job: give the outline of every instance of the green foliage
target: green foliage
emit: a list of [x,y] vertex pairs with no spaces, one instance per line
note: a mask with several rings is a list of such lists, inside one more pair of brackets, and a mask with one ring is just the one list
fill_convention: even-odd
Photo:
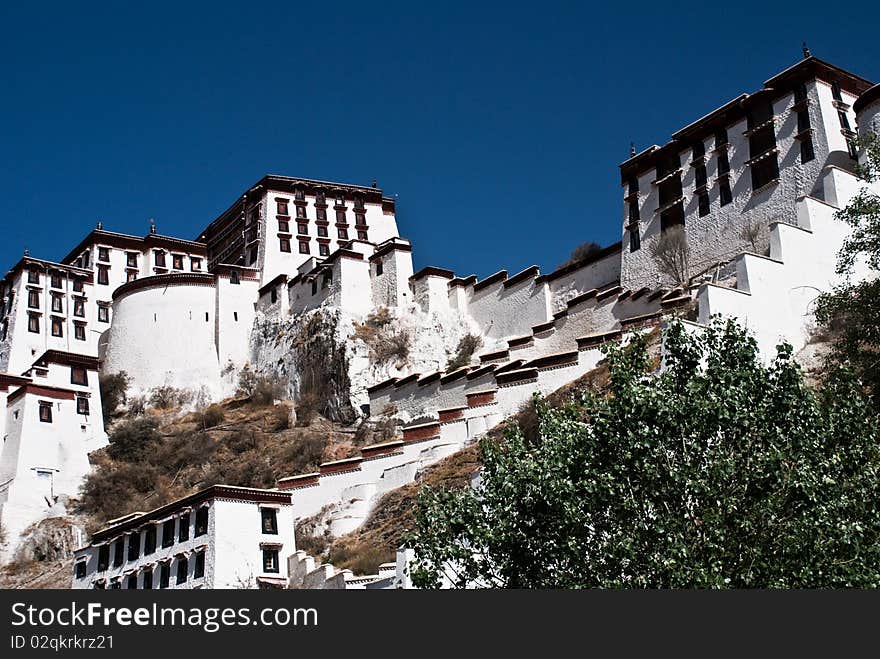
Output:
[[169,385],[163,385],[151,389],[148,402],[151,407],[162,410],[172,409],[187,404],[193,400],[193,393],[183,389],[179,389]]
[[854,378],[845,371],[833,373],[821,391],[808,388],[788,345],[781,345],[769,367],[760,361],[755,341],[735,323],[715,320],[706,332],[691,336],[679,322],[667,328],[665,369],[655,373],[643,336],[624,346],[605,347],[611,373],[607,392],[587,392],[564,408],[553,409],[537,400],[539,436],[529,441],[518,427],[510,427],[503,442],[481,442],[484,467],[479,490],[423,490],[416,507],[416,531],[408,541],[415,549],[414,582],[423,587],[437,587],[444,573],[460,587],[469,584],[506,587],[751,588],[875,587],[880,583],[880,423]]
[[103,414],[105,423],[112,419],[120,405],[125,405],[127,401],[126,395],[130,380],[125,370],[114,374],[102,374],[99,378],[99,385]]
[[[859,282],[846,281],[831,292],[819,296],[816,308],[816,318],[832,336],[831,361],[849,364],[871,394],[876,405],[880,409],[880,282],[877,278],[880,273],[880,197],[864,189],[836,214],[836,218],[852,227],[852,232],[845,241],[838,256],[837,273],[849,276],[858,261],[864,261],[871,272],[872,277]],[[866,181],[873,182],[880,180],[880,140],[873,136],[861,143],[867,154],[866,162],[859,168],[859,173]]]
[[483,344],[482,338],[478,335],[466,334],[460,340],[456,349],[455,355],[448,361],[447,368],[448,371],[453,371],[463,367],[469,365],[474,354]]

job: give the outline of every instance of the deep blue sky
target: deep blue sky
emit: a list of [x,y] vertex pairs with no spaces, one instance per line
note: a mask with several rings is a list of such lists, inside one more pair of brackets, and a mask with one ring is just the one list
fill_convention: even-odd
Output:
[[144,235],[153,216],[161,233],[194,238],[204,226],[266,172],[364,184],[376,178],[386,194],[397,195],[400,232],[413,241],[415,266],[435,265],[484,276],[504,267],[514,272],[535,262],[548,272],[578,243],[590,239],[606,245],[619,239],[621,207],[617,165],[627,157],[631,140],[639,147],[665,142],[673,132],[743,91],[755,91],[764,80],[798,60],[805,39],[815,55],[875,81],[880,79],[874,34],[880,22],[880,7],[872,2],[836,12],[825,3],[692,5],[679,8],[668,2],[483,4],[366,2],[234,4],[217,1],[209,4],[63,3],[3,3],[0,60],[2,64],[2,147],[0,269],[13,265],[27,245],[33,255],[58,260],[101,219],[107,229]]

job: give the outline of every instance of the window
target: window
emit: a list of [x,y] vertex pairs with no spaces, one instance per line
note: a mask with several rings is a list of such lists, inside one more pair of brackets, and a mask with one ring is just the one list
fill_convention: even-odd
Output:
[[121,589],[121,582],[119,577],[116,577],[111,580],[110,585],[110,589],[115,590]]
[[88,416],[90,412],[89,403],[89,399],[85,397],[77,397],[77,414],[84,415]]
[[358,229],[357,234],[358,240],[368,241],[368,236],[367,231],[359,230]]
[[160,566],[160,581],[159,585],[160,589],[165,589],[169,587],[170,579],[170,565],[167,561]]
[[39,316],[35,314],[29,314],[28,321],[28,331],[34,333],[40,333],[40,327]]
[[664,231],[676,225],[683,225],[685,222],[684,212],[682,203],[676,203],[671,207],[664,211],[660,214],[661,220],[661,231]]
[[136,280],[137,278],[137,272],[133,270],[128,270],[126,273],[126,282],[131,282]]
[[364,209],[364,197],[359,195],[354,198],[354,208],[357,209]]
[[74,299],[73,310],[73,315],[77,317],[85,317],[85,304],[84,300],[78,298]]
[[811,137],[807,137],[800,142],[801,162],[804,164],[814,159],[815,155],[812,138]]
[[240,284],[240,276],[238,271],[233,269],[230,273],[230,284],[236,285]]
[[282,233],[289,233],[289,222],[286,220],[279,220],[278,225],[278,231]]
[[75,578],[80,579],[84,578],[86,575],[87,567],[87,563],[84,559],[75,563]]
[[306,224],[298,223],[297,227],[298,229],[298,234],[307,235],[308,233],[307,225]]
[[696,188],[704,187],[707,183],[707,170],[705,165],[700,165],[695,168],[695,184]]
[[183,270],[184,266],[184,255],[173,254],[172,257],[172,268],[176,270]]
[[[308,242],[304,241],[299,241],[299,254],[310,254],[309,246]],[[289,250],[289,240],[288,242],[288,252]]]
[[846,113],[842,111],[838,111],[838,116],[841,128],[847,131],[851,130],[850,124]]
[[189,535],[190,517],[188,513],[187,513],[180,516],[179,527],[178,541],[183,542],[189,539]]
[[103,285],[109,285],[109,267],[107,266],[99,265],[97,271],[98,269],[98,274],[97,278],[98,284]]
[[137,589],[137,574],[133,574],[128,577],[127,584],[127,589]]
[[[291,241],[286,238],[281,238],[279,242],[280,246],[280,251],[288,253],[291,252]],[[302,252],[302,248],[300,248],[301,254]]]
[[692,149],[692,160],[696,161],[704,156],[705,156],[705,145],[702,140],[701,140],[694,143]]
[[336,195],[336,205],[339,206],[345,206],[345,202],[344,195],[340,193]]
[[278,296],[277,289],[273,288],[270,295],[272,304],[276,303],[278,299]]
[[63,305],[62,296],[54,294],[51,297],[51,308],[53,312],[59,313],[63,313]]
[[839,82],[833,82],[832,85],[832,95],[834,100],[839,102],[843,102],[842,95],[842,91]]
[[294,192],[295,195],[295,199],[301,201],[305,199],[304,190],[301,188],[296,188]]
[[263,549],[263,571],[267,573],[279,573],[278,549]]
[[719,186],[719,197],[720,205],[724,206],[732,202],[732,196],[729,181],[726,179],[720,181]]
[[142,589],[152,589],[153,585],[153,572],[151,568],[146,568],[143,572]]
[[28,308],[39,309],[40,307],[39,301],[40,301],[39,291],[35,290],[28,290]]
[[120,537],[114,544],[114,548],[113,567],[119,567],[123,564],[124,560],[124,546],[125,542],[124,537]]
[[328,228],[325,226],[318,226],[317,231],[317,235],[320,237],[328,237]]
[[130,253],[126,253],[126,261],[127,267],[136,268],[138,265],[137,261],[138,257],[138,254],[129,252]]
[[327,216],[326,209],[322,208],[316,210],[316,220],[326,222],[327,220]]
[[71,366],[71,383],[83,386],[88,386],[88,381],[87,372],[85,367],[79,366]]
[[52,273],[50,280],[50,287],[58,289],[62,288],[62,279],[60,275],[56,273]]
[[380,277],[383,273],[383,263],[380,261],[376,263],[376,275]]
[[81,255],[82,261],[82,266],[85,268],[89,268],[91,261],[91,252],[87,250]]
[[807,90],[805,84],[799,84],[794,90],[794,100],[795,104],[803,102],[807,99]]
[[154,252],[154,266],[159,267],[165,268],[165,253],[159,249]]
[[188,559],[185,557],[180,557],[177,562],[177,574],[176,583],[179,584],[185,583],[187,581],[188,573]]
[[328,256],[330,251],[329,249],[329,245],[325,243],[321,243],[320,245],[319,243],[319,255],[324,256]]
[[729,161],[728,157],[726,153],[721,153],[718,157],[718,176],[724,175],[729,173],[730,169]]
[[109,262],[110,258],[110,252],[109,248],[105,247],[98,247],[98,260],[104,262]]
[[299,205],[297,206],[296,207],[296,217],[302,219],[306,218],[306,208],[303,206]]
[[707,192],[701,192],[698,196],[698,214],[702,217],[710,213],[710,205],[709,196]]
[[81,323],[74,323],[74,339],[81,341],[86,341],[86,332],[85,325]]
[[191,270],[194,271],[200,271],[201,269],[201,258],[191,257]]
[[209,516],[210,507],[203,506],[196,512],[195,524],[194,537],[198,537],[207,533],[208,532]]
[[0,328],[0,341],[6,340],[8,335],[8,320],[4,320]]
[[365,215],[362,213],[356,213],[355,216],[355,221],[356,225],[360,225],[362,226],[366,225]]
[[139,557],[140,549],[140,532],[136,532],[129,535],[128,542],[128,560],[131,561],[135,560]]
[[162,547],[164,548],[171,547],[174,543],[175,527],[175,523],[174,519],[164,521],[162,528]]
[[797,113],[797,130],[799,134],[805,132],[811,128],[809,112],[805,110]]
[[288,215],[289,213],[288,204],[288,200],[284,199],[277,199],[277,215]]
[[28,283],[33,284],[40,284],[40,275],[38,271],[32,269],[28,271]]
[[632,199],[628,204],[628,217],[630,223],[639,223],[640,219],[639,203],[637,199]]
[[63,324],[61,319],[53,317],[51,320],[51,333],[53,337],[63,337]]
[[313,279],[311,283],[311,294],[314,296],[317,292],[317,280]]
[[145,532],[144,547],[144,554],[145,556],[153,553],[156,548],[156,528],[154,525],[150,525]]
[[97,567],[97,571],[101,572],[106,570],[109,566],[109,545],[105,544],[99,547]]
[[723,147],[728,144],[728,136],[726,128],[720,128],[715,131],[715,148],[717,149]]
[[261,523],[262,533],[267,534],[278,534],[277,517],[277,510],[270,508],[260,508],[261,518]]
[[858,159],[858,149],[857,145],[855,141],[851,139],[847,139],[847,145],[848,153],[851,159]]
[[338,238],[343,240],[347,240],[348,238],[348,232],[346,228],[344,228],[340,227],[339,229],[338,227]]
[[629,237],[630,252],[634,252],[640,250],[640,239],[639,228],[637,225],[633,227],[630,227],[628,231]]
[[779,174],[778,161],[775,153],[762,159],[751,166],[752,185],[754,190],[760,189],[774,180],[779,178]]
[[339,223],[345,224],[347,222],[345,212],[344,210],[337,210],[336,213],[336,222]]
[[84,288],[84,285],[83,280],[79,279],[75,279],[73,282],[73,291],[79,293],[83,292]]
[[326,195],[324,191],[320,190],[316,192],[316,204],[325,204],[326,202]]
[[97,318],[99,322],[109,323],[109,306],[100,304],[98,306],[98,316]]
[[193,578],[196,579],[204,577],[205,561],[205,551],[203,550],[195,553],[195,558],[194,571]]

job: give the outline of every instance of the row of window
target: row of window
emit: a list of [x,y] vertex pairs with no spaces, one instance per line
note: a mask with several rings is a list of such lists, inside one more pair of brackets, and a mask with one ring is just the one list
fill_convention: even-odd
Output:
[[[292,243],[291,238],[279,237],[279,248],[281,252],[290,253]],[[298,250],[300,254],[311,254],[311,249],[308,240],[298,240]],[[321,256],[329,256],[330,252],[330,244],[322,242],[318,244],[318,254]],[[367,240],[367,236],[366,232],[358,232],[358,238],[361,240]]]
[[[50,287],[57,289],[62,289],[64,278],[60,273],[54,272],[49,275]],[[33,268],[29,268],[27,278],[28,284],[37,285],[41,285],[41,276],[40,271]],[[77,278],[73,278],[73,285],[72,287],[74,292],[82,292],[84,289],[84,283],[82,279]]]
[[[64,295],[52,292],[50,295],[51,301],[50,305],[52,313],[64,313]],[[28,289],[28,308],[39,310],[40,306],[41,295],[39,289]],[[77,317],[85,317],[85,300],[79,297],[73,298],[73,315]]]
[[[54,317],[53,315],[50,322],[50,329],[53,337],[63,338],[64,318]],[[28,331],[32,333],[41,333],[40,313],[29,312],[28,319]],[[98,303],[97,312],[97,321],[105,323],[110,323],[109,305],[105,303]],[[78,340],[86,340],[86,323],[74,321],[74,338]],[[75,300],[74,313],[75,317],[84,317],[84,307],[78,310]],[[53,312],[64,313],[59,309],[55,309],[53,304]]]
[[[53,403],[46,401],[39,401],[39,421],[43,423],[53,423]],[[88,416],[90,413],[90,406],[89,399],[84,396],[76,396],[76,414]]]
[[[154,573],[152,568],[145,568],[141,571],[141,577],[136,573],[129,575],[126,580],[126,589],[138,589],[140,580],[140,589],[153,589],[153,581]],[[180,585],[186,583],[189,577],[189,558],[185,556],[178,556],[176,567],[176,584]],[[193,560],[194,565],[192,579],[200,579],[204,577],[205,569],[205,550],[195,552]],[[170,587],[171,571],[171,560],[160,563],[158,587],[164,589]],[[86,577],[86,560],[75,563],[75,577],[79,579]],[[110,589],[122,589],[122,578],[117,578],[110,581]],[[105,581],[97,581],[94,586],[95,589],[105,589]]]
[[[288,214],[289,200],[285,198],[276,198],[279,214]],[[316,193],[315,206],[326,206],[326,192],[319,190]],[[360,210],[364,209],[365,198],[361,195],[355,195],[353,200],[354,208]],[[305,202],[305,191],[301,188],[294,189],[294,196],[295,202]],[[343,193],[339,192],[335,194],[335,206],[340,207],[345,206],[346,199]]]

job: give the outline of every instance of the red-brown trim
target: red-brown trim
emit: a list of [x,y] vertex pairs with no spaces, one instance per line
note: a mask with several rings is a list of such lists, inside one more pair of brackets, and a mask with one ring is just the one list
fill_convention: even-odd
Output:
[[509,278],[504,282],[503,287],[508,288],[527,280],[538,277],[540,274],[540,268],[536,265],[532,265]]
[[[96,357],[74,353],[56,350],[48,350],[40,357],[33,362],[35,366],[39,365],[45,367],[48,363],[67,366],[82,366],[89,370],[97,371],[100,365],[100,360]],[[81,323],[85,325],[85,321],[73,321]]]
[[595,289],[591,289],[591,290],[576,296],[567,301],[566,305],[569,309],[580,304],[589,300],[597,296],[599,290]]
[[481,363],[485,363],[491,361],[495,361],[501,359],[506,360],[510,358],[509,351],[506,349],[494,352],[481,355],[479,357]]
[[75,399],[76,392],[75,391],[62,388],[43,385],[26,384],[8,395],[7,400],[8,404],[27,394],[60,400],[71,400]]
[[430,422],[432,423],[421,424],[403,428],[403,441],[406,443],[411,443],[423,441],[437,437],[440,433],[440,422]]
[[587,335],[576,339],[576,342],[579,350],[584,350],[599,346],[612,341],[618,341],[622,338],[622,334],[621,330],[611,330],[611,331],[598,334]]
[[354,457],[341,460],[323,463],[319,465],[319,472],[321,476],[325,476],[361,470],[362,457]]
[[425,386],[433,382],[440,380],[442,373],[437,371],[418,380],[416,384],[420,387]]
[[393,385],[398,381],[398,378],[391,378],[366,388],[367,393],[370,394]]
[[511,384],[523,381],[528,381],[538,379],[538,369],[534,368],[526,368],[513,371],[496,376],[496,380],[499,386]]
[[412,248],[409,244],[394,242],[390,243],[379,245],[373,254],[368,257],[370,261],[378,260],[383,256],[394,251],[408,252],[412,252]]
[[464,418],[464,410],[469,409],[466,407],[459,407],[455,408],[451,408],[438,410],[439,422],[440,424],[446,423]]
[[449,282],[448,286],[451,287],[458,286],[465,287],[469,286],[474,285],[477,280],[476,275],[470,275],[464,278],[456,277]]
[[472,408],[491,404],[495,402],[496,390],[491,391],[475,392],[466,394],[468,408]]
[[570,351],[572,352],[559,353],[543,356],[530,361],[525,366],[525,368],[535,368],[540,369],[561,366],[572,365],[578,363],[578,351]]
[[458,369],[442,376],[441,379],[441,384],[447,384],[454,381],[466,376],[470,371],[470,367],[466,366]]
[[531,335],[527,335],[525,336],[519,337],[507,340],[508,349],[515,348],[526,345],[533,342],[535,336]]
[[535,282],[540,283],[545,281],[551,282],[612,255],[622,251],[622,242],[619,241],[600,250],[582,260],[564,266],[546,275],[542,275],[537,278]]
[[453,271],[433,266],[426,266],[410,277],[411,282],[430,276],[441,277],[447,279],[453,279],[455,276]]
[[284,490],[298,489],[315,486],[319,485],[320,474],[317,472],[305,474],[277,479],[276,485],[279,489]]
[[399,454],[406,443],[401,440],[397,440],[389,442],[367,446],[361,448],[361,456],[363,460],[370,460],[391,455]]
[[261,297],[272,289],[280,284],[285,285],[288,279],[286,274],[280,274],[273,279],[258,290],[258,296]]
[[125,283],[116,288],[111,296],[114,301],[133,292],[145,289],[166,286],[204,286],[211,287],[215,285],[214,275],[206,273],[174,273],[149,276]]
[[494,364],[488,364],[467,373],[466,378],[469,380],[473,380],[488,374],[494,372],[496,365]]
[[414,373],[401,379],[400,379],[394,384],[395,388],[399,388],[406,385],[418,380],[420,376],[420,373]]
[[507,270],[501,270],[486,278],[474,284],[473,291],[475,293],[492,285],[506,280],[508,272]]

